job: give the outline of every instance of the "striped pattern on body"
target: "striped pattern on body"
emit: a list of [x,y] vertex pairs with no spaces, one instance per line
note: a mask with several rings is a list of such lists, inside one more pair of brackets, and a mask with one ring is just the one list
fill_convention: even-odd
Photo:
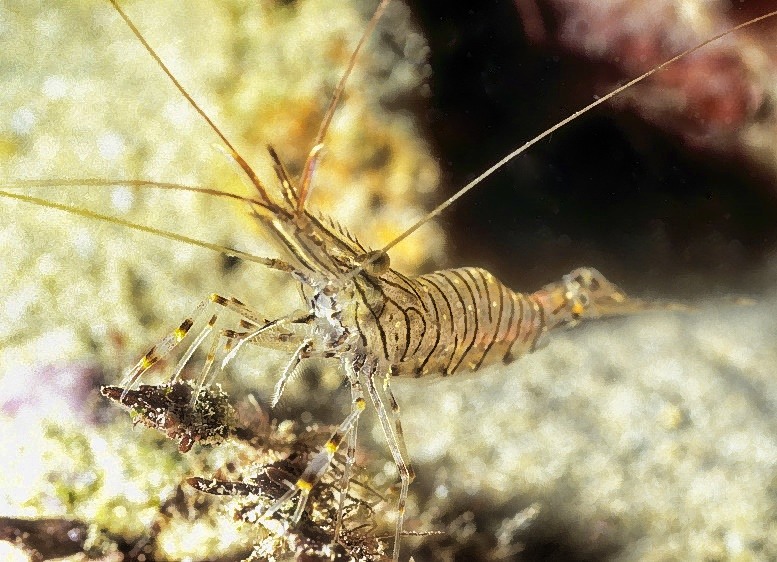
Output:
[[357,305],[356,323],[365,348],[381,352],[392,368],[392,375],[418,377],[429,374],[447,375],[472,370],[501,361],[507,361],[533,350],[546,327],[544,308],[539,300],[530,295],[512,291],[484,269],[471,267],[438,271],[412,278],[404,276],[392,270],[373,280],[362,278],[355,284],[362,297]]

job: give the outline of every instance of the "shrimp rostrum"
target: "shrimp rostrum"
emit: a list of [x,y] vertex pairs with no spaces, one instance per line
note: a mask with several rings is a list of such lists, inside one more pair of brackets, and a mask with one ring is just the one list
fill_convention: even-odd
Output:
[[[392,377],[446,376],[512,360],[541,346],[550,330],[589,319],[635,312],[655,306],[629,297],[594,268],[581,267],[532,293],[514,292],[486,270],[472,266],[445,270],[409,277],[391,268],[387,250],[438,214],[512,158],[568,122],[657,70],[650,71],[597,101],[515,150],[467,185],[383,249],[373,252],[333,221],[310,213],[306,206],[329,123],[358,52],[389,0],[382,0],[341,79],[299,179],[292,178],[273,149],[268,148],[277,179],[275,189],[264,183],[176,79],[115,1],[111,3],[170,80],[219,137],[228,153],[251,183],[255,196],[243,199],[251,214],[275,239],[287,256],[285,260],[231,253],[286,273],[302,287],[302,310],[268,321],[258,312],[234,298],[210,295],[178,326],[153,347],[136,364],[124,379],[122,400],[152,366],[187,344],[170,379],[175,382],[198,348],[208,341],[210,346],[197,385],[203,386],[224,369],[246,343],[290,352],[291,356],[275,387],[273,404],[277,403],[291,375],[305,358],[337,359],[351,388],[351,410],[299,477],[263,516],[268,518],[297,497],[291,525],[302,519],[309,493],[329,467],[342,442],[347,440],[346,460],[341,483],[341,504],[335,533],[342,527],[342,504],[355,454],[358,421],[368,401],[373,405],[400,477],[393,559],[398,560],[408,488],[414,476],[403,438],[398,405],[389,386]],[[223,317],[240,318],[236,324],[226,326]],[[211,195],[232,196],[202,189]],[[9,195],[37,203],[33,198]]]

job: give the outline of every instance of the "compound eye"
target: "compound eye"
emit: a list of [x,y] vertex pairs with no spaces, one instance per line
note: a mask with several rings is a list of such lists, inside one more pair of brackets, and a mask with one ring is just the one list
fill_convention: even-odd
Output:
[[358,261],[369,275],[375,276],[379,276],[387,272],[390,267],[390,259],[387,253],[377,250],[359,256]]

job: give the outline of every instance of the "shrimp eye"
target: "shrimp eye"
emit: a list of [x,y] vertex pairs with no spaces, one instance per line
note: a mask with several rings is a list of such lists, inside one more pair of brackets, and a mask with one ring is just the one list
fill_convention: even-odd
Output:
[[377,250],[359,256],[358,261],[369,275],[376,276],[380,276],[389,270],[390,266],[390,259],[387,253]]

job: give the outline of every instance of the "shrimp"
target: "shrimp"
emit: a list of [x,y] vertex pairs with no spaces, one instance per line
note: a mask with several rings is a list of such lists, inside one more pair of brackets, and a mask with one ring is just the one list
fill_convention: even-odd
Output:
[[[397,401],[391,391],[391,377],[419,377],[432,374],[451,375],[515,359],[538,348],[554,328],[574,325],[583,320],[632,313],[662,306],[631,298],[592,267],[577,268],[560,280],[531,293],[514,292],[484,269],[471,267],[443,270],[419,276],[407,276],[393,269],[387,252],[530,146],[662,67],[652,70],[594,102],[503,158],[380,250],[372,251],[334,222],[310,213],[307,204],[329,125],[348,76],[363,42],[389,2],[382,1],[349,63],[306,160],[299,180],[294,180],[273,148],[268,149],[279,188],[271,190],[176,78],[119,5],[111,0],[119,14],[169,79],[224,144],[225,151],[254,189],[253,197],[234,197],[218,191],[147,181],[147,185],[237,199],[249,208],[251,217],[275,238],[289,260],[257,256],[146,228],[150,232],[254,262],[286,274],[301,287],[303,309],[271,320],[237,299],[212,294],[197,305],[192,313],[140,358],[121,383],[127,394],[151,367],[188,343],[170,379],[175,382],[198,348],[210,338],[211,344],[198,383],[204,386],[225,368],[246,344],[281,350],[291,355],[276,385],[273,403],[277,404],[289,379],[304,359],[318,358],[338,360],[351,389],[351,411],[294,484],[264,515],[269,517],[295,496],[299,496],[291,524],[301,520],[309,492],[327,470],[343,441],[348,441],[344,482],[353,463],[358,423],[369,399],[375,409],[401,481],[397,510],[393,559],[398,560],[408,488],[414,476],[404,440]],[[3,191],[2,196],[65,210],[64,206],[51,205],[35,198]],[[239,318],[239,323],[224,327],[226,312]],[[111,219],[116,224],[134,228],[130,223]],[[91,218],[106,219],[93,213]]]

